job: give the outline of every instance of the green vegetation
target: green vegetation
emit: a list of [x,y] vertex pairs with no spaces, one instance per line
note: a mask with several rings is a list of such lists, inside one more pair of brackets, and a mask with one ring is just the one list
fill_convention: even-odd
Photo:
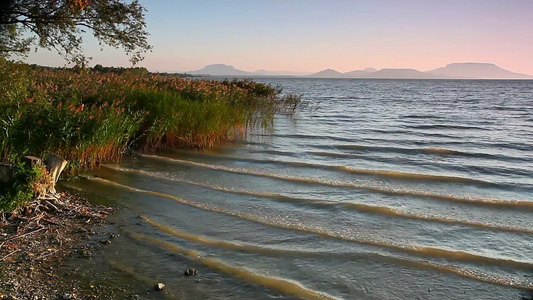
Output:
[[32,200],[36,195],[40,193],[45,183],[47,175],[46,169],[42,166],[27,166],[21,163],[19,163],[14,165],[13,170],[13,179],[11,183],[5,184],[0,183],[0,211],[5,210],[11,210]]
[[[281,97],[281,90],[268,85],[246,80],[221,81],[209,80],[195,80],[151,74],[145,75],[141,72],[103,73],[91,70],[45,69],[9,62],[0,58],[0,161],[17,162],[26,154],[43,158],[47,154],[53,153],[69,161],[66,171],[72,173],[77,170],[94,167],[101,163],[118,161],[128,148],[154,150],[160,147],[174,147],[207,148],[246,133],[251,128],[264,128],[271,123],[276,112],[293,112],[301,98],[291,95]],[[4,198],[0,203],[0,210],[12,206]],[[22,179],[20,187],[28,183]]]

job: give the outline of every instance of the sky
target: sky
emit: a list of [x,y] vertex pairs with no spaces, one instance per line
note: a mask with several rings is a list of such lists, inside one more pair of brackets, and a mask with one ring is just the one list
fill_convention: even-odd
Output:
[[[344,72],[371,67],[378,69],[385,68],[411,68],[427,71],[456,62],[489,62],[515,72],[533,74],[533,0],[283,0],[139,0],[147,9],[146,18],[149,41],[154,48],[139,65],[154,71],[184,72],[199,69],[209,64],[224,63],[246,71],[264,70],[275,71],[315,72],[328,68]],[[85,53],[92,58],[91,65],[100,64],[107,66],[131,66],[127,57],[122,51],[106,47],[102,52],[94,38],[87,38],[85,45]],[[54,66],[62,66],[66,63],[54,52],[40,50],[27,57],[26,62]]]

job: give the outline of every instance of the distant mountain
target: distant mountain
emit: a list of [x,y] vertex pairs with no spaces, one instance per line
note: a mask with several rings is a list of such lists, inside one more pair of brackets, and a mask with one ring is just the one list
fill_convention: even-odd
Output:
[[400,79],[451,79],[455,78],[460,79],[526,79],[533,78],[533,76],[509,71],[490,63],[453,63],[443,67],[425,73],[415,69],[394,69],[386,68],[379,70],[371,68],[367,68],[363,70],[356,70],[344,73],[339,72],[331,69],[328,69],[309,75],[309,77],[318,78],[367,78]]
[[373,68],[366,68],[363,70],[356,70],[344,73],[344,77],[349,78],[364,78],[368,76],[370,72],[371,73],[376,72],[377,70]]
[[439,76],[443,76],[452,78],[493,79],[520,79],[533,78],[533,76],[513,72],[506,70],[491,63],[451,63],[446,66],[427,72]]
[[320,78],[343,78],[344,76],[344,74],[335,70],[331,69],[327,69],[307,76],[307,77]]
[[367,68],[363,70],[356,70],[344,73],[331,69],[327,69],[319,72],[308,75],[307,77],[320,78],[365,78],[370,74],[368,73],[374,72],[377,70],[372,68],[371,68]]
[[263,76],[292,77],[329,78],[362,78],[407,79],[470,79],[533,79],[533,76],[529,75],[512,72],[499,67],[491,63],[452,63],[444,67],[427,72],[423,72],[413,69],[396,69],[386,68],[379,70],[372,68],[367,68],[363,70],[356,70],[344,73],[331,69],[326,69],[319,72],[308,75],[300,72],[282,71],[269,71],[261,69],[254,72],[250,72],[237,69],[232,66],[223,64],[215,64],[209,65],[199,70],[188,72],[187,73],[193,75],[228,76],[246,77]]
[[375,72],[370,72],[366,78],[374,78],[395,79],[426,79],[437,78],[433,74],[429,73],[422,72],[414,69],[382,69]]
[[303,72],[283,71],[269,71],[262,69],[261,69],[252,73],[253,75],[262,76],[260,75],[271,76],[304,76],[308,74],[309,73]]
[[356,70],[344,73],[339,72],[335,70],[329,69],[324,70],[307,76],[309,77],[318,78],[385,78],[395,78],[414,79],[437,78],[432,74],[426,73],[413,69],[382,69],[378,71],[372,68],[368,68],[364,70]]
[[355,78],[366,77],[370,72],[362,70],[354,70],[349,72],[343,73],[343,77],[348,78]]
[[213,64],[205,67],[201,69],[193,71],[187,73],[194,75],[201,75],[222,76],[226,75],[233,76],[240,76],[253,75],[251,74],[253,73],[240,70],[228,65],[222,64]]
[[309,73],[296,72],[286,71],[269,71],[262,69],[258,70],[254,72],[250,72],[237,69],[233,66],[222,64],[211,64],[201,69],[193,71],[187,72],[188,74],[197,75],[220,76],[244,76],[248,77],[259,76],[304,76]]

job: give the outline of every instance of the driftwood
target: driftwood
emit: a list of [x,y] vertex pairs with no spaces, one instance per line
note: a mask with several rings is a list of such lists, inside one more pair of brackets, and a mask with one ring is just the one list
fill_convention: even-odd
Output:
[[5,163],[0,163],[0,183],[9,183],[13,178],[13,167],[11,164]]
[[67,163],[67,161],[55,155],[51,155],[53,154],[47,156],[47,157],[44,161],[45,166],[51,177],[51,179],[49,191],[50,193],[55,194],[56,192],[55,188],[55,184],[58,180],[62,171],[63,171]]

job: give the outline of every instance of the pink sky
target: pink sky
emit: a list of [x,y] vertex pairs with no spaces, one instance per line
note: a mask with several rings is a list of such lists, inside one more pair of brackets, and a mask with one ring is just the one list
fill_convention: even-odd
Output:
[[[533,74],[533,0],[452,0],[442,1],[402,0],[346,1],[320,0],[208,1],[144,1],[140,2],[148,8],[147,19],[150,41],[154,47],[153,53],[149,53],[141,64],[153,71],[190,71],[215,63],[229,64],[246,71],[254,71],[259,69],[310,72],[330,68],[344,72],[368,67],[381,68],[414,68],[425,72],[455,62],[489,62],[514,72]],[[94,64],[128,66],[128,60],[121,51],[110,49],[100,52],[96,42],[89,38],[86,49]],[[64,65],[63,61],[54,53],[39,51],[28,58],[28,62],[46,65]]]

